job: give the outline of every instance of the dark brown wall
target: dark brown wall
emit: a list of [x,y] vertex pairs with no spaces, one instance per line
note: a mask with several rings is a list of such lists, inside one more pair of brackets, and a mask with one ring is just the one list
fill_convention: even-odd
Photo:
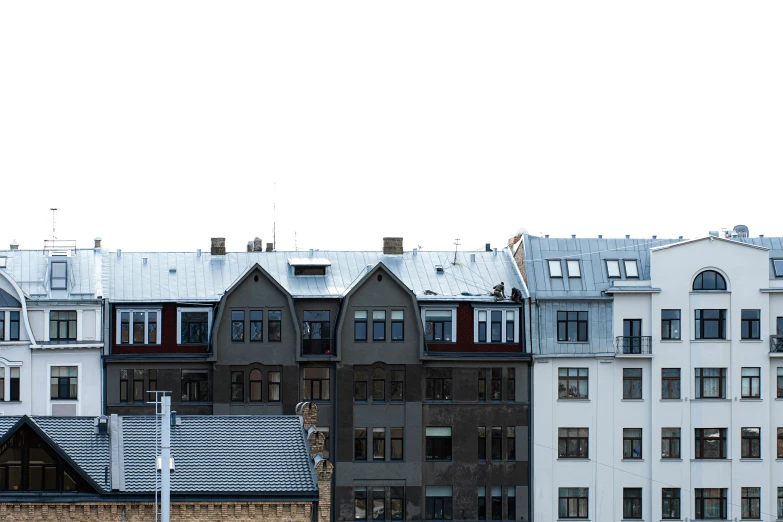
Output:
[[152,309],[162,307],[161,318],[159,325],[161,344],[157,345],[121,345],[116,342],[116,332],[118,331],[117,314],[118,307],[113,306],[111,316],[111,344],[112,348],[111,353],[116,354],[154,354],[177,353],[207,353],[209,349],[208,345],[177,345],[177,308],[183,306],[170,303],[161,305],[146,303],[137,305],[137,309],[148,308]]

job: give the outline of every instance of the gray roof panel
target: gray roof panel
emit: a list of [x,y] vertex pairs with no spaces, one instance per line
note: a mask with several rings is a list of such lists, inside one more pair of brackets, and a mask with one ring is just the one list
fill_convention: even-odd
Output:
[[[9,250],[0,252],[0,255],[7,257],[6,267],[0,269],[5,271],[20,287],[28,297],[43,299],[73,299],[96,298],[103,295],[102,254],[92,249],[77,249],[71,251],[71,257],[50,257],[47,251],[25,250]],[[51,292],[49,277],[50,272],[49,265],[52,260],[63,261],[67,262],[67,291],[62,293],[57,291]]]

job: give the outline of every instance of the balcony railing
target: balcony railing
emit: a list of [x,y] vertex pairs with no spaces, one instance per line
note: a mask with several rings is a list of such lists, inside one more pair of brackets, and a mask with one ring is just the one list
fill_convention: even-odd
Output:
[[776,336],[770,336],[770,353],[783,353],[783,336],[779,336],[775,335]]
[[616,353],[626,355],[651,355],[652,351],[651,336],[617,336],[615,342]]
[[329,356],[334,355],[334,347],[333,340],[329,339],[302,339],[302,351],[303,355],[320,355]]

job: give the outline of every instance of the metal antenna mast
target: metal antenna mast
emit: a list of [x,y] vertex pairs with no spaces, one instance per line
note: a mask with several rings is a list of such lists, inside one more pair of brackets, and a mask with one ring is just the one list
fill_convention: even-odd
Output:
[[276,249],[276,182],[273,185],[273,250]]
[[55,231],[55,212],[59,209],[55,208],[50,208],[50,209],[52,212],[52,219],[53,225],[52,234],[53,232],[52,239],[53,241],[56,240]]
[[460,239],[458,238],[456,238],[454,243],[455,245],[455,253],[453,265],[457,263],[457,253]]

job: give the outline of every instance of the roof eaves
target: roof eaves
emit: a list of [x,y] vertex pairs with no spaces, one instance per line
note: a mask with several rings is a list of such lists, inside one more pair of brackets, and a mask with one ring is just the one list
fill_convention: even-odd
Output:
[[697,238],[678,242],[651,248],[650,251],[657,251],[675,247],[697,242],[707,240],[715,241],[716,240],[729,243],[753,248],[768,252],[770,249],[766,247],[749,243],[713,236],[704,236]]

